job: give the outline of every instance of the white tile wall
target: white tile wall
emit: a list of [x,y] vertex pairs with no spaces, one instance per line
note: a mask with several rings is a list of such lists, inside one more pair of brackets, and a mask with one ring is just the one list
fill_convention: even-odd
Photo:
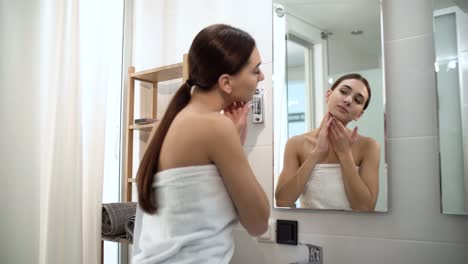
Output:
[[[272,120],[273,112],[271,111],[272,107],[272,96],[273,90],[272,83],[272,63],[263,63],[260,69],[264,72],[265,78],[262,82],[259,83],[258,88],[264,88],[264,123],[256,124],[249,122],[248,125],[248,134],[245,145],[246,147],[261,146],[272,146],[273,139]],[[251,111],[250,113],[249,119],[252,120]],[[264,53],[262,49],[262,59]]]
[[164,9],[163,0],[156,0],[152,1],[145,0],[141,1],[134,1],[133,41],[132,54],[133,65],[138,72],[144,69],[148,69],[160,66],[164,63],[161,57],[161,50],[163,49],[164,27],[162,16]]
[[463,13],[465,14],[459,17],[461,18],[460,23],[461,27],[460,28],[460,36],[459,34],[462,43],[461,47],[458,48],[462,51],[468,52],[468,13]]
[[[396,263],[409,264],[446,263],[465,263],[468,253],[468,246],[464,244],[413,241],[407,240],[395,240],[375,238],[339,236],[331,236],[316,234],[308,234],[303,237],[312,244],[323,246],[323,263],[330,264],[360,264],[365,263],[392,264]],[[244,252],[247,254],[235,256],[232,263],[290,263],[296,261],[303,261],[307,259],[308,252],[307,249],[301,246],[296,246],[272,244],[260,244],[246,235],[236,234],[235,238],[236,242],[236,250]]]
[[[163,39],[165,50],[173,51],[160,54],[164,59],[164,63],[174,63],[173,61],[178,59],[177,54],[188,52],[191,42],[196,34],[203,28],[211,24],[220,23],[230,24],[240,28],[250,33],[257,41],[257,46],[261,52],[263,63],[272,63],[272,28],[271,24],[272,18],[272,8],[270,0],[258,0],[249,2],[245,1],[225,0],[221,1],[205,0],[194,1],[182,0],[165,1],[165,10],[164,17],[165,33]],[[259,23],[259,18],[261,18],[262,23]]]
[[[459,70],[463,71],[462,72],[462,78],[464,86],[463,97],[464,95],[463,104],[468,105],[468,85],[467,87],[468,81],[468,50],[462,53],[462,57],[459,66]],[[467,42],[468,44],[468,39]]]
[[269,166],[270,163],[271,165],[273,160],[271,154],[273,150],[271,145],[269,146],[247,147],[244,148],[247,155],[253,171],[257,177],[259,182],[265,191],[270,201],[271,201],[272,197],[272,192],[273,188],[272,187],[273,177],[264,177],[264,175],[273,175],[273,166]]
[[0,262],[5,264],[26,263],[35,263],[39,257],[40,241],[40,203],[43,180],[41,180],[41,155],[45,155],[41,143],[43,139],[41,133],[41,102],[41,86],[37,84],[42,81],[40,74],[43,65],[39,61],[41,36],[39,33],[41,18],[39,10],[41,6],[37,1],[0,2],[0,46],[2,50],[0,64],[0,120],[4,124],[0,133],[0,177],[2,181],[2,189],[0,193],[1,209],[0,232],[2,237],[0,244]]
[[[437,114],[436,103],[434,61],[433,42],[431,33],[412,38],[394,41],[389,41],[385,43],[386,78],[386,90],[388,101],[387,105],[388,131],[388,137],[433,136],[437,136]],[[397,104],[393,103],[394,98],[397,98]]]
[[389,41],[413,37],[426,34],[432,34],[432,9],[431,0],[414,0],[410,1],[402,0],[382,0],[383,10],[383,20],[385,37],[386,41]]
[[[385,56],[387,71],[396,71],[396,70],[413,72],[420,71],[430,71],[434,72],[435,53],[433,50],[433,38],[432,33],[427,33],[429,34],[420,35],[410,38],[402,40],[389,40],[385,39]],[[391,65],[399,65],[399,67],[388,67]],[[388,34],[384,34],[385,38]]]
[[[333,236],[317,234],[303,235],[304,239],[308,241],[312,244],[323,246],[323,263],[330,264],[360,264],[365,263],[392,264],[396,263],[407,264],[450,263],[465,263],[468,256],[468,244],[463,244],[430,242],[426,242],[406,240],[395,240],[375,238],[340,236]],[[260,244],[246,234],[236,233],[235,237],[236,245],[236,251],[240,251],[244,253],[243,255],[236,254],[231,263],[253,263],[257,264],[270,263],[290,263],[296,261],[303,261],[307,259],[308,253],[307,248],[300,246],[296,246],[273,244]]]
[[[328,211],[300,211],[272,209],[272,219],[294,219],[299,221],[299,240],[316,243],[324,247],[325,263],[357,263],[362,264],[385,263],[468,263],[468,217],[444,215],[440,214],[440,187],[438,159],[437,119],[435,89],[435,76],[433,72],[432,9],[431,0],[383,0],[388,130],[388,142],[387,151],[389,162],[389,213],[351,213]],[[173,0],[171,4],[166,20],[164,36],[167,42],[159,53],[166,58],[164,63],[171,63],[170,59],[179,60],[182,47],[188,47],[195,33],[204,25],[223,22],[245,29],[255,37],[264,62],[263,69],[267,78],[260,86],[266,88],[265,99],[266,113],[264,125],[249,125],[249,134],[245,149],[254,171],[270,200],[273,194],[272,177],[272,100],[271,73],[272,52],[271,1],[266,0],[254,1],[241,0],[220,2],[213,0],[194,1],[184,0]],[[236,249],[232,264],[254,263],[287,263],[307,254],[305,249],[292,246],[258,243],[239,226],[235,229]],[[139,48],[152,49],[151,43],[145,46],[145,37],[154,33],[150,26],[146,25],[140,37],[134,40]],[[149,14],[156,11],[144,7],[154,6],[143,0],[137,12]],[[154,58],[139,56],[136,64],[149,65]],[[170,24],[179,23],[176,27]]]
[[[402,70],[389,70],[387,72],[386,82],[387,96],[387,130],[389,138],[398,137],[427,136],[438,136],[437,125],[437,116],[435,88],[435,76],[433,71],[417,72],[413,72]],[[398,104],[391,104],[392,98],[397,98]]]

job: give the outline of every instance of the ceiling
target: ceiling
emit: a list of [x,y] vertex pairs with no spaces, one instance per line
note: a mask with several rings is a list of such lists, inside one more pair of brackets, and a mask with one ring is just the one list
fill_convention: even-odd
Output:
[[462,10],[466,13],[468,12],[468,0],[432,0],[433,9],[435,10],[444,8],[451,7],[456,5]]
[[[333,41],[340,43],[345,43],[353,52],[357,52],[378,58],[381,54],[380,0],[276,0],[274,2],[282,5],[287,13],[303,20],[317,28],[333,33],[328,40]],[[362,30],[363,34],[356,36],[351,34],[352,30]]]
[[[274,0],[274,2],[282,5],[286,13],[298,18],[308,23],[321,30],[323,30],[333,33],[329,38],[329,52],[333,52],[334,48],[340,45],[345,45],[352,52],[378,58],[381,56],[381,27],[380,23],[381,17],[380,0]],[[468,0],[432,0],[433,9],[439,9],[457,5],[461,8],[468,7]],[[287,51],[292,58],[288,61],[291,66],[303,63],[302,50],[296,49],[297,52]],[[362,30],[363,34],[356,36],[349,33],[357,29]]]

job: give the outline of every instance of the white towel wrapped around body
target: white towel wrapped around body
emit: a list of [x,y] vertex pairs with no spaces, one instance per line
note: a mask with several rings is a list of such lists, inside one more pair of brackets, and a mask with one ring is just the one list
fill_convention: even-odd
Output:
[[[300,197],[300,204],[301,208],[327,209],[344,210],[352,210],[345,192],[340,164],[316,164],[306,185],[303,193]],[[355,166],[357,170],[359,167]]]
[[145,213],[139,208],[136,217],[134,256],[132,260],[133,264],[170,263],[186,264],[193,263],[229,263],[232,257],[234,249],[234,243],[232,233],[232,228],[238,218],[232,202],[221,177],[215,165],[202,165],[169,169],[156,174],[153,186],[156,190],[158,209],[157,213],[153,215]]

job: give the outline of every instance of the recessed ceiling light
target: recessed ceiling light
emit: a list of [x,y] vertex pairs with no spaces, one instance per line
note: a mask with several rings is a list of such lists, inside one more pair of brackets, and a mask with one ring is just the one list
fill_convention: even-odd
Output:
[[363,31],[359,29],[355,29],[357,30],[352,30],[350,33],[353,35],[359,35],[363,34]]

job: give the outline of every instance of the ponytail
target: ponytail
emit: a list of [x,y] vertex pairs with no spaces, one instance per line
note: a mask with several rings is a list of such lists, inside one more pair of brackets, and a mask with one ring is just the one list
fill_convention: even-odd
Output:
[[137,174],[137,179],[138,201],[143,211],[151,214],[156,212],[158,207],[156,197],[152,187],[154,179],[154,175],[157,173],[161,149],[163,142],[171,124],[175,117],[188,103],[191,97],[191,88],[194,82],[189,79],[183,84],[181,86],[177,91],[170,102],[166,111],[144,155],[139,167]]

